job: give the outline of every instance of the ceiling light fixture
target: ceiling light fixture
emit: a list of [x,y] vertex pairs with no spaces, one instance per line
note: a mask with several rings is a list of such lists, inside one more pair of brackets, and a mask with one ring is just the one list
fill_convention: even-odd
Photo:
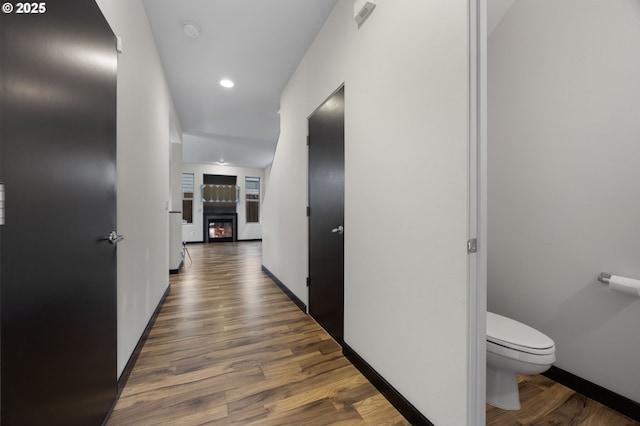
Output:
[[230,88],[234,87],[234,82],[228,79],[223,79],[220,81],[220,85],[225,88]]
[[191,38],[196,38],[198,37],[200,33],[200,29],[197,24],[196,24],[192,22],[187,22],[183,23],[183,30],[184,34]]

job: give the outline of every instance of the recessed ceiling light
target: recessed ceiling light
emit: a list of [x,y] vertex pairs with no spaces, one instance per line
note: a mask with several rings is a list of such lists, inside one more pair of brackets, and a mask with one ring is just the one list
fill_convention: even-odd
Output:
[[196,38],[199,36],[200,32],[200,28],[195,23],[191,22],[186,22],[184,23],[183,24],[183,30],[184,34],[191,38]]
[[234,87],[234,82],[228,79],[222,79],[220,82],[221,87],[230,88]]

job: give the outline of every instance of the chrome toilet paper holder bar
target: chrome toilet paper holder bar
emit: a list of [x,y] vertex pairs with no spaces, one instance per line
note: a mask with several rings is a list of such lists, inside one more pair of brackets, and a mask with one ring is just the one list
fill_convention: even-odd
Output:
[[610,283],[610,279],[612,275],[613,274],[603,272],[602,271],[598,277],[598,281],[608,285]]

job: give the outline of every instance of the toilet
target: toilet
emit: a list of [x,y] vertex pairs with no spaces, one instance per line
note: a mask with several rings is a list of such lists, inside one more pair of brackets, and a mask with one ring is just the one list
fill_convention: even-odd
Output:
[[555,345],[553,340],[536,329],[514,320],[491,312],[487,312],[486,336],[487,356],[486,383],[486,395],[487,403],[499,408],[507,410],[520,410],[520,404],[517,374],[539,374],[549,369],[555,360]]

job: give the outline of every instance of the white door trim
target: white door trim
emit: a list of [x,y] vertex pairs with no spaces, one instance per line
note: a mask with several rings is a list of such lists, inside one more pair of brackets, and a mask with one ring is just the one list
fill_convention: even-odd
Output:
[[487,0],[469,0],[468,8],[469,24],[469,189],[469,239],[477,239],[477,252],[469,254],[468,269],[468,354],[467,377],[467,426],[483,426],[486,421],[486,299],[487,292],[486,279],[487,252],[486,235],[486,91]]

